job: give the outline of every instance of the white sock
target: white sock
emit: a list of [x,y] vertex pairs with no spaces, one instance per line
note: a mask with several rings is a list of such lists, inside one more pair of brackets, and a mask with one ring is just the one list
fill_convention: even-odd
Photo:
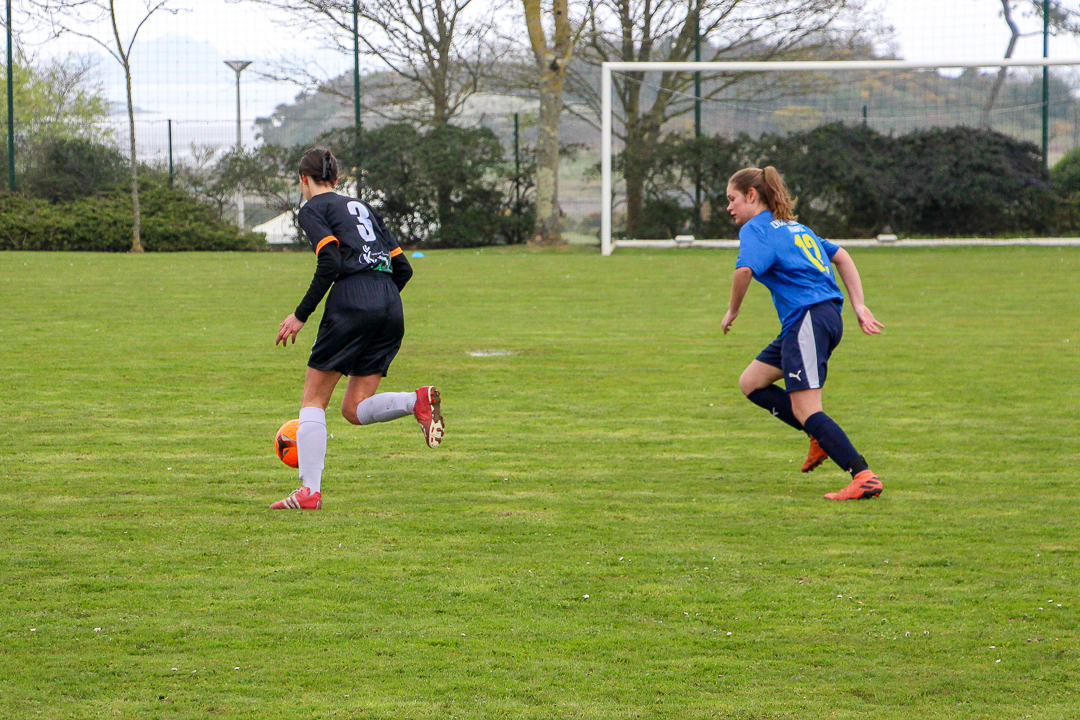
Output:
[[321,492],[321,476],[323,471],[327,445],[327,429],[324,409],[316,407],[305,407],[300,410],[297,434],[297,444],[299,476],[303,486],[309,488],[312,493]]
[[412,414],[416,399],[416,392],[405,392],[389,393],[377,394],[362,401],[357,407],[356,413],[361,425],[367,425],[389,421]]

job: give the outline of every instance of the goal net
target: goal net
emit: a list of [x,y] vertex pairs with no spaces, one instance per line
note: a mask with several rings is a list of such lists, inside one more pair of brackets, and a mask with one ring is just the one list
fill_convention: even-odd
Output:
[[[1080,144],[1080,103],[1073,97],[1080,80],[1074,70],[1080,59],[993,60],[939,63],[884,60],[858,61],[691,62],[605,62],[601,67],[601,248],[609,256],[616,247],[663,243],[669,246],[677,235],[700,245],[732,246],[737,235],[724,210],[727,177],[742,166],[773,164],[787,177],[796,176],[794,191],[803,198],[799,211],[837,229],[835,237],[866,237],[913,228],[898,185],[911,185],[899,170],[937,174],[955,172],[957,181],[984,173],[1001,181],[1011,168],[1039,174],[1041,164],[1055,161]],[[861,187],[874,198],[847,198],[834,182],[815,188],[806,179],[817,172],[834,179],[850,173],[853,193]],[[644,113],[667,96],[660,133],[642,131]],[[627,122],[626,97],[639,97],[638,122]],[[928,227],[948,227],[948,217],[926,220]],[[996,232],[975,224],[970,232]],[[950,235],[965,237],[962,223]],[[1023,233],[1019,220],[1005,218]],[[992,154],[991,161],[971,155]]]

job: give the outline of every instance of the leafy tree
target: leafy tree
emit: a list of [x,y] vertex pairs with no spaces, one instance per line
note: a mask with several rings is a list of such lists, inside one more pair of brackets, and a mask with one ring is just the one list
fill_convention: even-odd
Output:
[[[478,3],[473,0],[369,0],[358,5],[358,19],[364,24],[357,36],[363,50],[374,55],[404,81],[395,87],[399,94],[395,99],[403,118],[438,125],[447,122],[461,111],[465,102],[482,87],[499,55],[492,39],[496,37],[494,16],[497,4]],[[353,0],[256,0],[261,3],[288,11],[288,23],[306,27],[317,27],[325,31],[326,44],[343,53],[353,53]],[[352,101],[352,83],[336,84],[315,76],[304,66],[282,67],[284,76],[308,86],[315,86]]]
[[[17,132],[21,135],[47,135],[80,136],[95,135],[94,123],[107,117],[107,101],[100,88],[93,84],[93,63],[90,58],[73,54],[35,64],[17,46],[13,66],[14,115]],[[0,66],[0,103],[5,108],[7,101],[6,66]]]
[[[16,173],[24,172],[28,159],[38,153],[39,146],[59,138],[82,138],[90,140],[104,140],[104,133],[98,130],[96,123],[107,117],[107,102],[100,89],[92,83],[93,65],[89,58],[72,55],[41,63],[31,63],[17,47],[13,76],[16,143]],[[6,141],[0,141],[0,162],[4,179],[3,186],[7,187],[8,158]],[[7,96],[6,67],[0,67],[0,107],[6,107]]]
[[[1005,59],[1011,59],[1018,40],[1025,35],[1042,34],[1041,23],[1040,29],[1034,32],[1022,33],[1013,13],[1020,11],[1027,17],[1038,17],[1042,22],[1044,10],[1044,0],[999,0],[1002,8],[1001,15],[1009,29],[1010,35],[1004,55]],[[1073,34],[1080,34],[1080,10],[1067,8],[1060,0],[1052,0],[1049,4],[1048,24],[1050,35]],[[1002,90],[1009,68],[1000,67],[982,110],[981,126],[985,128],[991,127],[990,115]]]
[[[702,0],[593,0],[595,7],[583,56],[593,67],[604,61],[689,61],[694,54],[696,32],[702,33],[702,60],[774,60],[829,56],[833,58],[850,56],[851,52],[866,52],[862,29],[872,25],[864,18],[857,24],[864,0]],[[613,101],[621,108],[622,129],[613,128],[627,148],[621,170],[626,187],[626,224],[629,235],[640,237],[646,178],[655,165],[655,154],[666,123],[693,110],[692,74],[663,71],[652,87],[647,87],[644,71],[612,74]],[[718,98],[732,87],[752,84],[753,79],[746,73],[731,74],[703,73],[703,98]],[[573,87],[598,113],[600,92],[594,83],[581,76]],[[755,93],[770,86],[757,80]]]
[[258,197],[264,205],[276,214],[292,211],[295,225],[299,194],[297,165],[308,146],[300,145],[292,147],[265,144],[252,149],[244,150],[232,148],[219,159],[204,188],[205,192],[222,210],[235,194],[235,188],[242,185],[246,194]]
[[[130,170],[133,217],[131,252],[143,252],[140,236],[141,224],[138,177],[138,166],[132,93],[132,77],[131,56],[133,47],[139,32],[148,19],[158,11],[176,12],[165,7],[171,0],[144,0],[142,10],[134,13],[122,9],[118,12],[116,5],[117,0],[33,0],[50,18],[56,35],[67,33],[89,39],[102,48],[121,65],[125,75],[127,108],[129,123]],[[130,18],[137,23],[125,41],[119,25]],[[102,32],[106,39],[88,30],[106,21],[112,30]]]
[[[572,56],[591,15],[591,9],[586,17],[575,22],[571,17],[567,0],[552,0],[550,6],[540,0],[522,0],[529,40],[536,68],[540,101],[538,140],[536,151],[537,176],[535,241],[542,244],[561,243],[561,216],[558,201],[558,173],[560,153],[559,130],[563,106],[563,89]],[[545,28],[545,17],[551,27],[550,34]]]

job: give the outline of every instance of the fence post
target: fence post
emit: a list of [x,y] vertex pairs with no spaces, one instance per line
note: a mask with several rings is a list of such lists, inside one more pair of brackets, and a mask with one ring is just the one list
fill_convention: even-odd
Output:
[[172,119],[167,119],[168,137],[168,157],[169,179],[169,186],[173,188],[174,180],[173,146],[172,123]]
[[8,150],[8,161],[9,191],[14,192],[16,188],[15,179],[14,115],[13,88],[12,34],[11,19],[12,15],[11,8],[11,0],[7,0],[6,4],[7,42],[7,82]]
[[[1049,79],[1048,67],[1044,65],[1042,69],[1042,153],[1045,167],[1049,168]],[[1043,0],[1043,57],[1048,59],[1050,18],[1050,0]]]
[[362,194],[363,153],[362,142],[363,133],[362,124],[362,105],[360,75],[359,48],[358,21],[358,0],[353,0],[352,9],[353,23],[354,87],[354,125],[356,136],[356,197],[361,198]]

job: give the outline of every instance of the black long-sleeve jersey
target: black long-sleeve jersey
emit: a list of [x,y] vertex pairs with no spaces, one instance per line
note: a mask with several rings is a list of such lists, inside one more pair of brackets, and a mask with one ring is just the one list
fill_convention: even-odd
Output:
[[314,195],[299,211],[299,223],[307,235],[312,248],[316,253],[329,242],[336,242],[341,254],[341,265],[337,279],[359,272],[370,270],[391,273],[391,257],[401,254],[401,250],[379,214],[366,203],[361,200],[331,192]]
[[299,222],[319,260],[316,272],[307,293],[293,314],[304,323],[333,283],[346,277],[361,272],[381,272],[391,274],[399,292],[412,276],[412,268],[379,214],[365,202],[354,198],[329,192],[316,195],[299,210]]

